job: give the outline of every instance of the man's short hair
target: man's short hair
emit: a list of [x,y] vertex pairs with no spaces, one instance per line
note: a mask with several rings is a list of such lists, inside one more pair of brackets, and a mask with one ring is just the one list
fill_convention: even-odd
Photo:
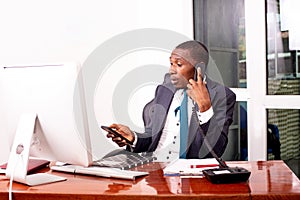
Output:
[[182,43],[177,46],[176,49],[185,49],[189,50],[191,58],[195,61],[194,65],[202,62],[207,66],[209,59],[209,53],[207,47],[202,43],[198,41],[194,40],[190,40]]

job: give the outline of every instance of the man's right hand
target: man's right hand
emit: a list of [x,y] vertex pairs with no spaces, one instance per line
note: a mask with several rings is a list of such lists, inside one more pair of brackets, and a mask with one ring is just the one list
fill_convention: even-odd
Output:
[[[125,137],[129,140],[133,142],[134,142],[135,138],[134,134],[130,129],[129,127],[121,124],[113,124],[109,127],[115,129],[116,131]],[[112,138],[112,142],[113,140],[118,146],[122,147],[129,144],[125,140],[120,137],[113,135],[115,134],[109,133],[107,135],[108,138]]]

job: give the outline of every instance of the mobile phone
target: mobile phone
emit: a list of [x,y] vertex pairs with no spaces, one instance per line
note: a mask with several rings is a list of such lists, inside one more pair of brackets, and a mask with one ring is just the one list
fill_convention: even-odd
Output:
[[122,135],[112,128],[107,126],[101,126],[102,129],[108,132],[113,134],[118,137],[120,137],[120,138],[125,140],[128,144],[133,145],[133,142],[132,142]]
[[197,72],[198,68],[201,68],[201,72],[203,77],[204,77],[204,80],[202,81],[205,81],[206,77],[203,73],[204,73],[205,65],[202,61],[201,63],[197,63],[195,66],[194,79],[196,81],[197,81],[198,75],[198,70]]

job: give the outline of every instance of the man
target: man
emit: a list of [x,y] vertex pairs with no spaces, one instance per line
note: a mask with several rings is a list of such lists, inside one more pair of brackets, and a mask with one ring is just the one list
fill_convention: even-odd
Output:
[[[230,89],[208,78],[205,73],[209,58],[209,54],[207,48],[202,43],[192,40],[183,43],[177,46],[172,52],[170,58],[170,66],[169,73],[166,75],[163,83],[157,87],[154,99],[145,106],[143,112],[143,116],[145,131],[144,133],[136,133],[130,130],[130,128],[121,124],[113,124],[109,127],[116,129],[115,130],[133,142],[132,146],[128,145],[125,140],[112,134],[108,133],[107,137],[111,138],[115,142],[121,147],[127,145],[127,148],[134,152],[154,152],[161,155],[167,159],[176,157],[185,158],[203,158],[212,157],[213,152],[219,157],[223,154],[228,142],[228,132],[232,119],[236,96]],[[187,99],[187,117],[181,116],[185,113],[184,106],[180,104],[186,101],[182,99]],[[184,128],[184,123],[188,123],[188,127]],[[189,98],[184,98],[185,92]],[[187,118],[187,122],[181,121],[185,118]]]

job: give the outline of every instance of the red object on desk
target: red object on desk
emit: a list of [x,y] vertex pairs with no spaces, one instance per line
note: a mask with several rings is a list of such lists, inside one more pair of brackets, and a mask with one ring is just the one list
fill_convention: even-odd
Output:
[[[46,167],[50,164],[50,161],[41,159],[29,159],[28,163],[27,174],[31,174],[36,172],[37,170],[42,169]],[[6,169],[7,165],[7,163],[3,163],[5,164],[0,165],[1,170],[2,169]]]
[[217,167],[220,165],[216,164],[207,164],[203,165],[190,165],[190,168],[204,168],[213,167]]

